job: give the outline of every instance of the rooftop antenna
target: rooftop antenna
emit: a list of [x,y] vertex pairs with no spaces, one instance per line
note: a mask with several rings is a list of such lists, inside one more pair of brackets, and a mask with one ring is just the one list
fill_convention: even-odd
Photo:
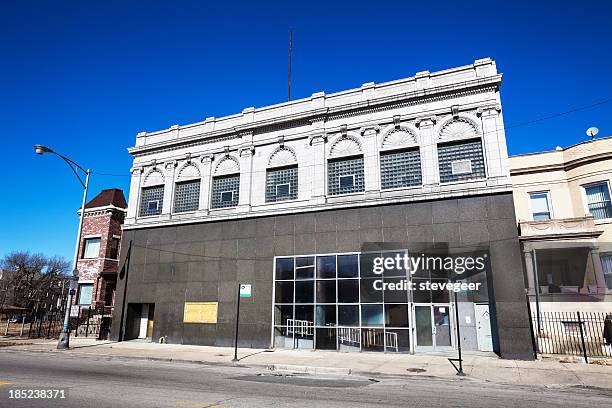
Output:
[[288,101],[292,100],[291,99],[291,72],[292,52],[292,29],[289,29],[289,41],[288,62]]
[[599,131],[600,130],[596,127],[591,127],[586,130],[586,134],[591,137],[591,140],[593,140],[598,133]]

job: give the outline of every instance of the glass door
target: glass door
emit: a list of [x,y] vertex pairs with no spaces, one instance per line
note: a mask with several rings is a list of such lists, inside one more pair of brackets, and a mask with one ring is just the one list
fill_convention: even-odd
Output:
[[433,350],[434,346],[432,323],[432,316],[431,305],[414,305],[416,334],[415,332],[416,341],[415,343],[417,351],[424,351]]
[[450,309],[448,304],[444,304],[442,305],[432,305],[433,315],[433,319],[434,345],[437,350],[444,349],[451,349],[452,347],[450,316]]
[[416,329],[415,336],[416,351],[428,351],[452,349],[452,334],[450,312],[450,308],[448,304],[429,304],[425,305],[414,305],[415,327]]

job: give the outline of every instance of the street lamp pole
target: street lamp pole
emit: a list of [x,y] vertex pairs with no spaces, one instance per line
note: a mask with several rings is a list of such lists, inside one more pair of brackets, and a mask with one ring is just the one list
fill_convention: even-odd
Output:
[[[75,291],[74,282],[78,281],[78,274],[77,263],[83,224],[84,215],[89,183],[90,169],[86,170],[75,162],[67,157],[60,154],[47,147],[39,145],[34,145],[35,152],[40,155],[47,153],[52,153],[63,159],[69,166],[79,181],[83,188],[83,194],[77,236],[73,260],[73,270],[66,303],[66,307],[62,331],[59,338],[57,349],[68,349],[70,336],[69,323],[72,301]],[[83,181],[77,170],[79,170],[85,173],[85,180]]]

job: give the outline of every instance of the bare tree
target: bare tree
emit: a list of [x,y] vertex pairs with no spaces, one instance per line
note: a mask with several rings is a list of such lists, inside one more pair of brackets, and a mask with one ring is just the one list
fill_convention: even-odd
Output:
[[32,254],[27,251],[17,251],[9,254],[0,261],[0,265],[4,270],[0,279],[0,310],[7,304],[28,309],[32,315],[44,310],[50,310],[61,306],[61,301],[68,287],[67,278],[70,268],[69,264],[66,260],[56,257],[46,257],[41,254]]

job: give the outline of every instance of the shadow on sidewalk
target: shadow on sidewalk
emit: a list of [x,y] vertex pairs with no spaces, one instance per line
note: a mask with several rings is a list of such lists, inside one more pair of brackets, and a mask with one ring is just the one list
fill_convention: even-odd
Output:
[[241,361],[249,357],[260,354],[265,353],[271,353],[275,351],[276,350],[267,349],[265,350],[263,350],[249,354],[240,358],[238,358],[238,361]]
[[77,349],[93,347],[98,347],[104,345],[110,345],[118,343],[116,342],[105,342],[103,343],[98,343],[100,344],[93,343],[95,344],[79,345],[70,345],[69,349]]

